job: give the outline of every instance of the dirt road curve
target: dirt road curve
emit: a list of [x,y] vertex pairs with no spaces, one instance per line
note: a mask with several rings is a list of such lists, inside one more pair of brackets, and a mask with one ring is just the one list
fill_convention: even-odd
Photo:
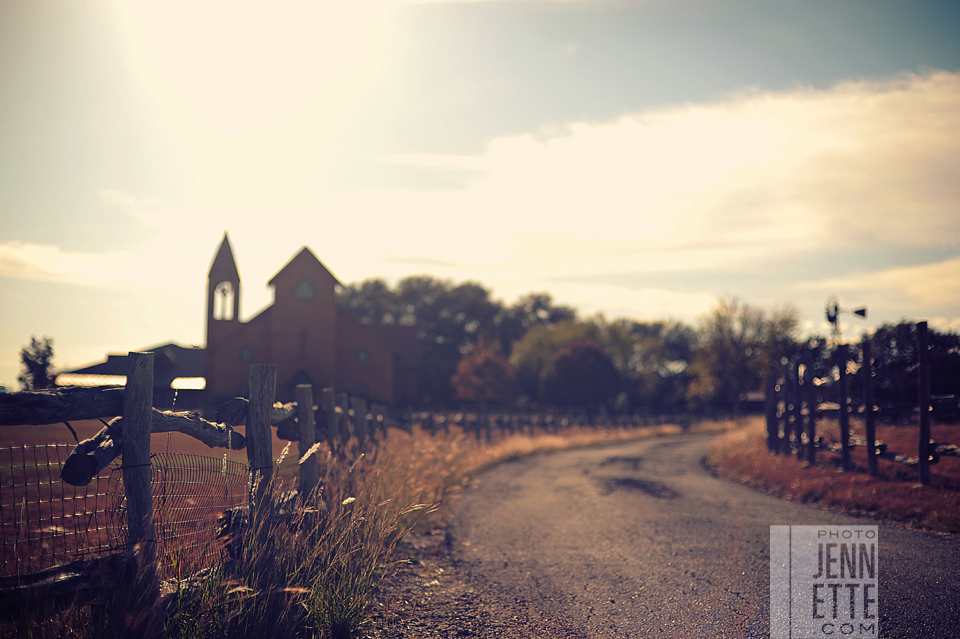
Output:
[[[687,437],[650,440],[612,447],[546,455],[503,464],[477,477],[459,502],[451,529],[452,554],[458,569],[486,601],[495,601],[529,623],[529,636],[576,637],[704,637],[769,637],[769,526],[773,524],[834,524],[875,523],[778,500],[713,478],[701,465],[710,437]],[[960,541],[880,525],[880,636],[889,638],[960,637]]]

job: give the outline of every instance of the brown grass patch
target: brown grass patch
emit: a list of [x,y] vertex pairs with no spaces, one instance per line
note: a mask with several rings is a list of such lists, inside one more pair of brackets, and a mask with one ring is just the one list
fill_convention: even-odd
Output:
[[[792,456],[777,456],[767,452],[765,425],[761,420],[717,439],[707,458],[707,464],[718,476],[785,498],[901,523],[909,527],[948,533],[960,533],[960,458],[945,457],[931,467],[931,486],[923,486],[918,483],[916,468],[883,459],[879,461],[880,477],[869,477],[865,448],[854,448],[852,455],[855,469],[849,473],[840,471],[840,454],[819,450],[816,465],[810,466]],[[916,457],[918,446],[918,427],[877,426],[877,438],[890,444],[888,450],[900,452]],[[932,428],[933,439],[938,442],[960,443],[960,427],[953,425],[939,425]],[[825,421],[818,425],[818,432],[833,441],[839,441],[839,428],[836,422]],[[853,425],[851,430],[863,434],[862,425]]]

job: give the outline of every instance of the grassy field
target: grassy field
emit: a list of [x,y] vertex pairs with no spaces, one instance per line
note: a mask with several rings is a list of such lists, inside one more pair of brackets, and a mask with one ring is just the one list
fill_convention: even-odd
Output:
[[[759,421],[721,437],[708,455],[707,464],[719,476],[788,499],[870,516],[916,528],[955,534],[960,532],[960,458],[944,457],[931,467],[931,486],[923,486],[918,483],[916,467],[879,459],[880,477],[869,477],[865,448],[853,448],[854,471],[841,472],[839,453],[818,451],[817,464],[810,466],[792,456],[774,456],[767,451],[765,424]],[[888,450],[918,456],[918,426],[877,426],[877,438],[888,443]],[[936,442],[960,444],[960,425],[933,425],[932,437]],[[823,420],[818,426],[818,432],[833,441],[840,441],[838,423]],[[851,430],[863,435],[862,425],[854,423]]]

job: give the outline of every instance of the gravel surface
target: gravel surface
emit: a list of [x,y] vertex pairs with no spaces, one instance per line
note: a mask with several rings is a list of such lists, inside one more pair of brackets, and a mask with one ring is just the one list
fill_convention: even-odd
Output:
[[[456,637],[537,638],[761,638],[769,636],[769,525],[863,524],[876,522],[781,500],[712,477],[700,463],[712,438],[688,435],[531,457],[501,464],[476,477],[452,509],[448,528],[406,538],[399,554],[411,560],[382,588],[367,635],[369,639]],[[956,636],[960,623],[960,544],[956,540],[880,523],[880,636],[889,639]]]
[[565,625],[562,621],[547,618],[529,605],[508,596],[489,584],[477,582],[464,562],[455,557],[453,539],[448,531],[438,529],[425,534],[421,533],[408,535],[398,550],[398,557],[406,557],[398,572],[380,588],[370,624],[363,636],[368,639],[422,638],[426,639],[473,638],[506,639],[540,637],[579,639],[589,636]]

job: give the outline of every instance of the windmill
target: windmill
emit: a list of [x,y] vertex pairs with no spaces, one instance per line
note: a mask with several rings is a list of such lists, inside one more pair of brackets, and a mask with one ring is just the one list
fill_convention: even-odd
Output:
[[840,313],[850,313],[865,319],[867,316],[867,308],[863,307],[856,309],[844,309],[839,306],[839,302],[836,296],[832,295],[827,299],[826,306],[826,318],[832,327],[832,339],[835,344],[839,343],[841,332],[839,317]]

